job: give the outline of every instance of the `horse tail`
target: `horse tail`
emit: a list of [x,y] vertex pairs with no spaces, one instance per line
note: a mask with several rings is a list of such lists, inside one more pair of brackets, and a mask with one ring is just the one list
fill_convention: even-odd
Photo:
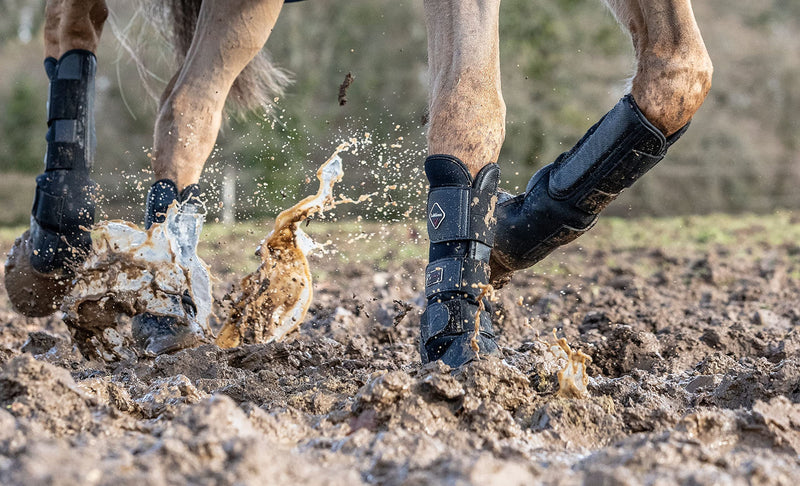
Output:
[[[232,101],[240,113],[263,107],[271,106],[274,98],[282,96],[285,88],[291,83],[289,72],[273,64],[267,51],[262,49],[258,55],[246,66],[236,79],[228,96],[228,100]],[[183,63],[192,42],[201,6],[203,0],[169,0],[150,2],[153,8],[161,10],[160,15],[155,16],[161,18],[164,26],[172,26],[171,32],[166,28],[167,37],[171,41],[179,66]]]

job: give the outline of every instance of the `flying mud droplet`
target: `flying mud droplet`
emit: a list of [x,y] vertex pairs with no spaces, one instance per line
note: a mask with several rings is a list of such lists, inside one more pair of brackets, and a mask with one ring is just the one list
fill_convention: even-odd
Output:
[[574,350],[570,347],[565,338],[558,338],[554,328],[553,333],[554,343],[544,341],[540,341],[548,346],[548,350],[558,359],[565,359],[565,367],[556,373],[559,385],[558,396],[566,398],[589,398],[589,393],[587,387],[589,378],[586,372],[587,362],[591,361],[591,357],[579,350]]
[[480,315],[485,309],[484,297],[493,302],[497,299],[494,290],[491,284],[485,284],[479,283],[475,285],[480,289],[480,293],[477,298],[478,302],[478,308],[474,317],[474,330],[473,335],[470,341],[470,347],[475,353],[477,359],[479,359],[479,353],[480,349],[479,345],[480,325]]
[[338,97],[338,102],[340,106],[344,106],[347,102],[347,91],[355,79],[355,75],[354,77],[349,71],[345,76],[344,80],[339,88]]
[[348,199],[334,200],[333,187],[344,175],[340,153],[357,147],[358,141],[352,139],[338,147],[334,153],[318,170],[316,174],[320,184],[316,195],[306,197],[294,206],[280,213],[271,232],[262,243],[258,251],[262,259],[259,269],[244,278],[240,285],[242,293],[234,302],[231,312],[216,341],[220,347],[229,348],[243,344],[264,343],[282,339],[301,324],[313,299],[312,280],[307,257],[318,245],[300,229],[300,224],[309,217],[343,203],[358,203],[370,196],[363,196],[355,201]]
[[[92,230],[93,250],[82,266],[77,270],[72,290],[65,298],[61,309],[65,312],[65,320],[82,351],[90,353],[107,360],[130,357],[132,347],[128,337],[116,330],[120,314],[131,316],[147,311],[152,314],[174,317],[180,325],[190,326],[210,336],[211,332],[208,326],[212,303],[209,267],[197,256],[196,251],[205,215],[192,211],[196,206],[188,205],[183,208],[175,202],[168,209],[165,222],[155,224],[146,231],[131,223],[117,220],[99,222]],[[195,306],[184,305],[187,294]]]

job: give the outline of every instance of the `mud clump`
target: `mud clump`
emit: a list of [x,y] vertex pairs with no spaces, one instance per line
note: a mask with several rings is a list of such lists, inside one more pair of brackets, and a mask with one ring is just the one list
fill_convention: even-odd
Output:
[[209,320],[212,305],[209,267],[195,254],[205,215],[194,212],[193,206],[174,203],[168,209],[164,223],[155,223],[147,231],[125,221],[104,221],[93,227],[93,250],[82,265],[76,271],[72,288],[62,304],[66,322],[73,332],[76,343],[86,355],[106,360],[131,359],[136,353],[129,334],[120,323],[120,315],[132,316],[146,312],[159,316],[170,316],[177,324],[197,330],[196,334],[210,336]]
[[67,371],[35,359],[28,354],[23,354],[7,363],[0,372],[0,407],[16,417],[36,424],[54,436],[72,435],[92,427],[94,423],[90,397],[79,388]]
[[22,314],[31,317],[40,317],[47,316],[57,311],[64,297],[71,290],[71,280],[68,275],[43,274],[33,269],[29,259],[32,251],[28,229],[24,234],[18,237],[9,251],[4,265],[5,285],[10,300],[15,309]]

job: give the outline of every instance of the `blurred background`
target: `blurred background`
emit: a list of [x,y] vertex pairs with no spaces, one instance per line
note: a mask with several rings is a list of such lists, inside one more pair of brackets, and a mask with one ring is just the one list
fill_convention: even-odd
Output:
[[[426,111],[426,39],[421,1],[376,0],[336,1],[311,0],[285,6],[267,47],[276,63],[293,73],[294,83],[272,110],[228,117],[204,176],[213,218],[242,219],[270,216],[317,188],[312,174],[340,142],[369,133],[373,146],[345,159],[347,176],[339,191],[351,197],[376,191],[378,200],[351,210],[354,215],[385,220],[419,217],[425,182],[419,168],[423,160]],[[800,0],[695,0],[695,12],[715,68],[713,89],[692,127],[664,161],[608,209],[610,214],[635,216],[722,212],[764,212],[800,206],[800,41]],[[623,94],[634,69],[631,43],[599,0],[503,0],[501,7],[501,57],[504,95],[508,108],[506,141],[500,160],[504,188],[520,190],[535,171],[572,146]],[[143,197],[152,180],[148,162],[157,97],[176,68],[165,37],[146,20],[147,5],[110,0],[111,15],[103,35],[97,82],[97,158],[93,176],[102,185],[101,217],[141,220]],[[35,175],[41,172],[45,147],[47,82],[42,65],[43,0],[0,0],[0,134],[0,225],[26,224],[32,201]],[[347,72],[355,76],[343,107],[338,102],[339,88]]]

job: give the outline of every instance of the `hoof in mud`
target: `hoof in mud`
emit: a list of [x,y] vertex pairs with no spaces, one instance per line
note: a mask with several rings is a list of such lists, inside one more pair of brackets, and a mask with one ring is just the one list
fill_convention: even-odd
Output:
[[71,278],[56,273],[52,274],[44,274],[37,271],[31,266],[30,259],[31,249],[28,230],[23,235],[16,239],[5,263],[5,286],[11,303],[18,312],[29,317],[41,317],[49,315],[59,309],[62,301],[71,288]]
[[145,313],[133,317],[131,325],[131,333],[137,345],[147,355],[154,356],[169,353],[196,346],[202,342],[204,337],[202,330],[199,326],[181,322],[176,318],[169,316],[161,316]]
[[505,266],[495,252],[493,252],[490,257],[489,265],[490,267],[490,284],[496,289],[500,289],[509,283],[514,273],[514,271]]
[[487,355],[499,356],[501,354],[496,342],[491,320],[491,307],[488,299],[482,299],[480,305],[465,299],[454,299],[447,301],[430,303],[420,319],[420,346],[419,350],[423,365],[435,361],[440,360],[454,369],[458,368]]
[[[433,344],[430,348],[436,348],[433,353],[427,353],[429,357],[431,354],[440,355],[437,359],[448,365],[453,369],[461,368],[471,362],[478,360],[483,356],[501,356],[499,348],[494,340],[482,335],[478,335],[477,339],[477,343],[473,342],[473,333],[464,333],[445,343],[437,344]],[[479,350],[475,351],[476,343]],[[423,359],[423,365],[428,361]]]

